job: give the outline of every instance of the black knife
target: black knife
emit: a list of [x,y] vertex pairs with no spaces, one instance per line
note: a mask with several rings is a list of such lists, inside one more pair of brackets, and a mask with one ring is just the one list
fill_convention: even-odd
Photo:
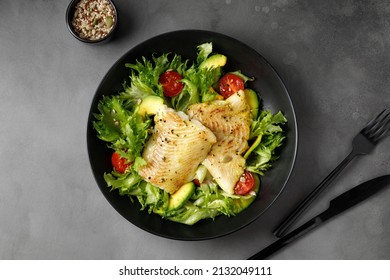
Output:
[[276,241],[256,254],[249,258],[249,260],[257,260],[264,259],[292,242],[331,218],[341,213],[363,201],[390,185],[390,175],[385,175],[365,182],[347,191],[330,201],[328,209],[323,212],[296,229]]

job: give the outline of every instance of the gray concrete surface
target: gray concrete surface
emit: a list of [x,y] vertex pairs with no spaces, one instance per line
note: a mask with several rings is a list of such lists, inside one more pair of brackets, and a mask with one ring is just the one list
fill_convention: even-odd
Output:
[[[228,0],[199,1],[187,0],[145,0],[141,1],[115,0],[120,16],[120,28],[114,40],[105,45],[93,46],[80,43],[71,36],[65,25],[65,13],[69,0],[50,1],[40,0],[0,0],[0,259],[245,259],[274,240],[271,231],[302,197],[313,188],[341,161],[351,148],[351,139],[369,119],[382,109],[390,106],[390,4],[386,1],[335,1],[263,0],[242,1]],[[126,221],[107,202],[96,185],[88,161],[86,143],[86,130],[89,108],[95,91],[104,74],[119,57],[132,47],[155,35],[179,29],[201,29],[220,32],[240,40],[263,54],[279,72],[290,92],[297,114],[299,129],[299,150],[295,168],[286,189],[275,204],[259,219],[244,229],[225,237],[209,241],[189,242],[168,240],[144,232]],[[333,220],[272,257],[274,259],[390,259],[390,191],[388,190]],[[310,217],[324,209],[331,198],[354,185],[377,176],[390,173],[390,137],[378,145],[374,152],[353,162],[321,197],[302,219]]]

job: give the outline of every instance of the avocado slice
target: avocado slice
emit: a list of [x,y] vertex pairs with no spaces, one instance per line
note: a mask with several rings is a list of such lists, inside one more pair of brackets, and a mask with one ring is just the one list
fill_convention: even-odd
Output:
[[143,98],[138,108],[138,113],[141,115],[155,115],[160,107],[164,104],[164,99],[158,96],[152,95],[150,95]]
[[199,67],[200,69],[205,68],[209,69],[214,68],[221,67],[225,65],[227,61],[227,57],[225,55],[219,54],[214,54],[201,63]]
[[248,88],[244,90],[248,104],[249,104],[251,112],[253,116],[253,119],[257,119],[259,110],[259,98],[257,94],[254,90]]
[[176,192],[171,195],[170,196],[168,203],[168,209],[170,210],[174,210],[179,208],[183,206],[188,200],[191,197],[195,190],[195,185],[193,182],[189,182],[180,187]]

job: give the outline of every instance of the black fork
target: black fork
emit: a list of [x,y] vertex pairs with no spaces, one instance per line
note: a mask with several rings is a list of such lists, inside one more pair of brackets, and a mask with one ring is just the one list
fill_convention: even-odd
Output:
[[374,119],[369,122],[354,138],[352,142],[352,150],[348,156],[304,199],[273,232],[275,236],[279,237],[283,236],[290,227],[294,224],[297,219],[319,195],[340,173],[348,164],[350,161],[358,155],[364,155],[369,153],[374,149],[376,145],[387,133],[390,129],[390,109],[385,109]]

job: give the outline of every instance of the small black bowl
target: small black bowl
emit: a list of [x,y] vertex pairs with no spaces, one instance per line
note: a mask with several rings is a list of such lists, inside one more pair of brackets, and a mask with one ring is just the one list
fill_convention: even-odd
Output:
[[69,4],[66,13],[66,24],[68,28],[68,29],[73,36],[80,41],[86,43],[95,44],[109,41],[113,36],[118,26],[118,15],[116,7],[113,1],[109,0],[107,0],[111,5],[114,11],[114,15],[115,19],[113,28],[110,31],[107,35],[102,38],[95,40],[91,40],[84,38],[80,37],[78,33],[75,30],[72,24],[72,21],[74,16],[76,5],[82,0],[72,0]]

